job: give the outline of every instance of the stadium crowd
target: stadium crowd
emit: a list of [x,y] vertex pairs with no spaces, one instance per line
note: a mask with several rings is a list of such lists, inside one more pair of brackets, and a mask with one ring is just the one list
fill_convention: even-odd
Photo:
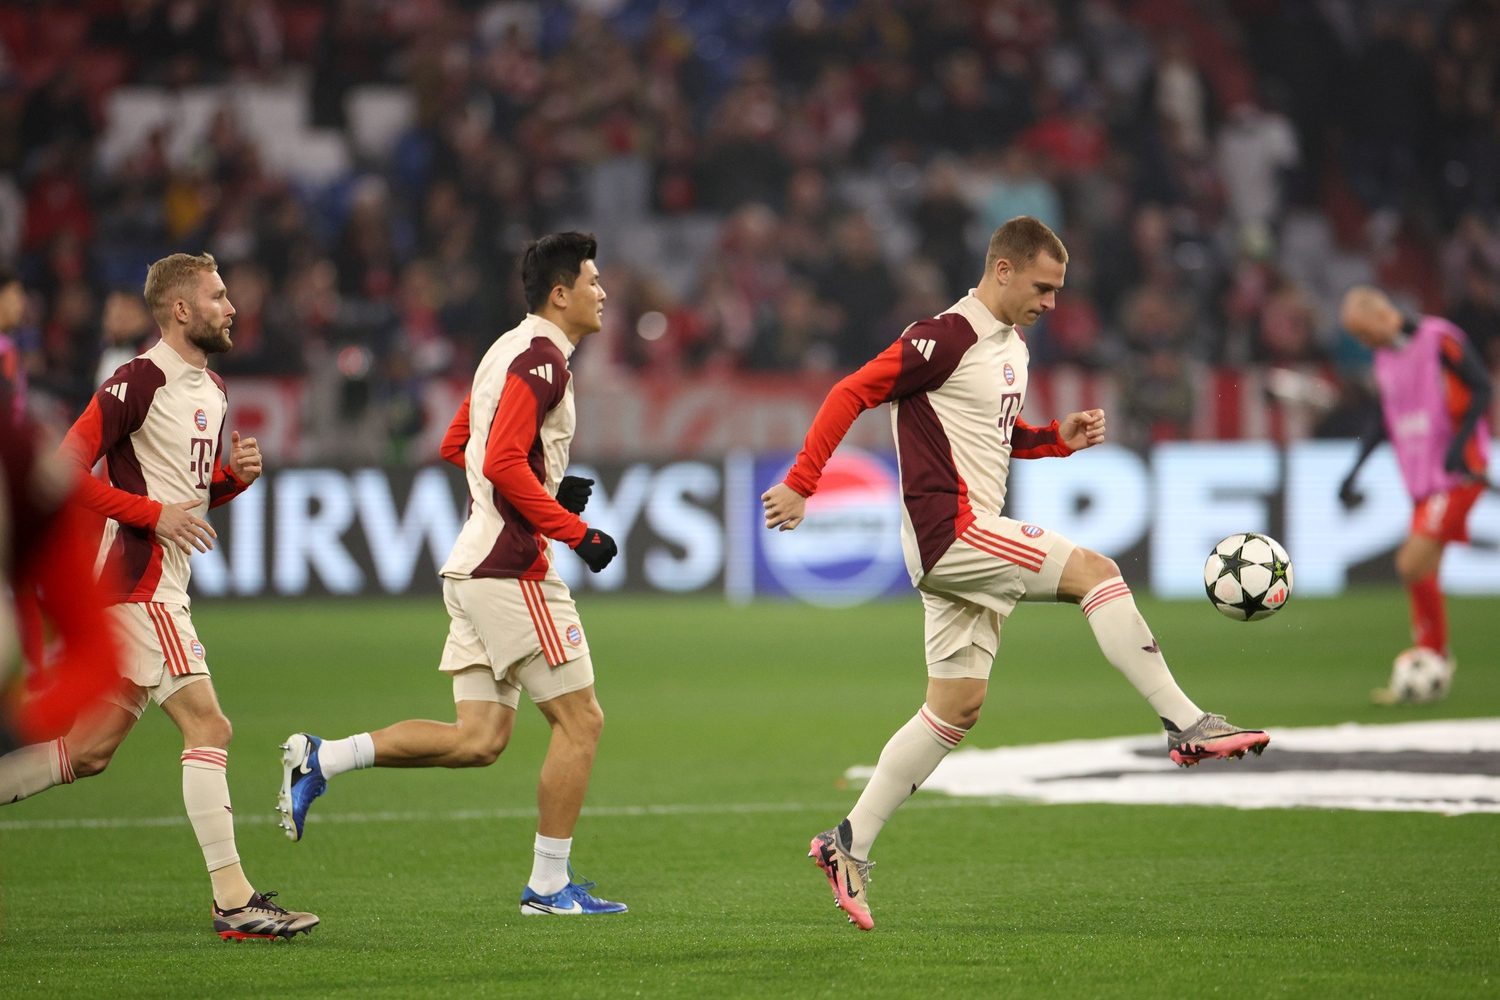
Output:
[[[138,298],[146,263],[174,249],[215,254],[238,311],[226,374],[331,374],[388,413],[393,435],[419,416],[423,380],[468,371],[489,340],[524,311],[512,262],[527,237],[572,226],[599,233],[609,322],[586,365],[685,372],[846,370],[872,355],[913,319],[942,310],[970,286],[990,231],[1015,214],[1034,214],[1062,233],[1072,255],[1065,294],[1029,340],[1039,361],[1120,373],[1127,421],[1155,428],[1185,426],[1201,364],[1321,365],[1357,401],[1360,349],[1337,326],[1338,297],[1354,282],[1381,283],[1414,308],[1447,314],[1500,366],[1500,4],[1492,0],[1215,0],[798,0],[784,4],[600,0],[569,5],[478,0],[92,0],[79,4],[8,3],[0,25],[0,255],[30,292],[24,319],[10,334],[34,391],[72,408],[95,386],[102,352],[115,359],[155,332]],[[372,84],[406,86],[415,110],[393,141],[318,184],[297,175],[225,104],[186,150],[161,126],[119,154],[103,155],[111,97],[121,87],[238,87],[267,81],[299,87],[312,126],[352,137],[351,95]],[[1328,432],[1347,432],[1334,408]]]

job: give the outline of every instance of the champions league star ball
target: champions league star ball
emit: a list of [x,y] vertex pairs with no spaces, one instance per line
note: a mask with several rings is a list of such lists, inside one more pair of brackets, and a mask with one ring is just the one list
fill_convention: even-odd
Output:
[[1278,542],[1263,534],[1248,532],[1228,536],[1217,544],[1205,564],[1204,577],[1206,592],[1213,606],[1224,615],[1236,621],[1254,621],[1268,617],[1284,606],[1291,595],[1293,576],[1289,556]]
[[1453,672],[1452,664],[1447,658],[1429,648],[1417,647],[1403,651],[1395,658],[1387,694],[1388,700],[1393,702],[1424,703],[1438,700],[1445,696],[1451,683]]

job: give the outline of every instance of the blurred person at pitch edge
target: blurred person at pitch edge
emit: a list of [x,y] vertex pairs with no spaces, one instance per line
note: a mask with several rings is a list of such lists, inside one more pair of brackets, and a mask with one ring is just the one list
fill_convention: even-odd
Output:
[[26,300],[24,286],[18,275],[8,268],[0,267],[0,405],[18,416],[25,412],[26,376],[19,344],[15,341],[15,334],[24,319]]
[[[1374,372],[1380,395],[1380,411],[1371,415],[1356,462],[1340,485],[1339,499],[1349,509],[1363,499],[1355,484],[1360,468],[1383,439],[1391,442],[1403,481],[1415,505],[1408,536],[1397,550],[1394,563],[1409,596],[1413,642],[1418,646],[1441,656],[1445,678],[1423,700],[1437,700],[1447,693],[1455,665],[1450,653],[1446,611],[1437,573],[1448,542],[1468,542],[1468,515],[1486,487],[1489,441],[1487,417],[1493,393],[1491,379],[1477,350],[1457,326],[1437,316],[1407,317],[1377,288],[1359,285],[1346,293],[1341,310],[1342,325],[1361,343],[1374,351]],[[1417,697],[1393,675],[1389,686],[1372,691],[1372,700],[1383,705]]]
[[[27,381],[23,358],[16,334],[25,317],[26,297],[24,286],[18,275],[7,268],[0,268],[0,411],[18,421],[24,421],[27,413]],[[15,614],[14,627],[18,637],[21,655],[29,683],[39,685],[43,682],[44,632],[42,614],[35,595],[29,587],[14,587],[9,598]]]
[[869,850],[894,811],[919,788],[979,719],[1004,622],[1019,601],[1077,603],[1103,654],[1149,703],[1165,727],[1168,756],[1181,766],[1259,752],[1270,742],[1265,731],[1239,729],[1218,715],[1203,712],[1178,686],[1115,561],[1036,525],[1001,516],[1011,458],[1064,457],[1105,441],[1105,414],[1098,409],[1072,413],[1043,427],[1021,420],[1028,383],[1029,352],[1020,331],[1053,307],[1064,282],[1068,253],[1055,232],[1033,217],[1019,216],[993,233],[979,286],[941,315],[912,323],[891,346],[830,390],[787,477],[762,495],[767,528],[796,529],[827,461],[860,412],[889,401],[903,496],[902,544],[910,574],[924,604],[928,683],[925,704],[886,744],[866,788],[844,821],[812,838],[809,854],[827,877],[837,904],[861,930],[874,927],[868,900]]
[[[222,380],[208,368],[208,356],[230,350],[234,310],[212,256],[175,253],[152,264],[145,280],[145,296],[162,336],[150,350],[123,365],[102,385],[66,436],[61,454],[74,465],[80,504],[108,519],[102,549],[109,614],[123,652],[123,684],[110,693],[108,703],[52,744],[27,746],[0,758],[0,804],[102,772],[152,699],[182,732],[185,750],[181,753],[183,801],[212,882],[211,926],[223,939],[273,939],[310,931],[319,921],[314,914],[288,911],[251,886],[239,861],[226,773],[231,724],[221,711],[189,610],[189,555],[211,549],[216,532],[193,510],[227,503],[262,474],[261,456],[255,440],[233,433],[228,458],[221,451],[228,396]],[[107,460],[109,484],[88,475],[100,458]]]
[[588,891],[594,884],[574,881],[570,860],[573,834],[589,782],[604,719],[595,692],[590,650],[571,594],[554,567],[548,538],[568,544],[596,574],[618,553],[614,539],[581,519],[594,481],[564,475],[576,420],[569,359],[584,338],[601,330],[605,295],[595,260],[597,241],[587,233],[567,232],[545,236],[524,249],[521,272],[528,313],[518,326],[498,337],[480,361],[470,390],[441,444],[442,457],[465,470],[470,496],[469,514],[441,573],[450,626],[438,669],[451,677],[456,719],[453,723],[413,719],[335,740],[294,732],[283,745],[283,779],[277,803],[288,838],[301,841],[309,808],[337,775],[370,767],[483,767],[492,764],[509,744],[522,689],[546,718],[551,733],[537,791],[538,817],[532,872],[519,898],[522,915],[588,915],[626,912],[625,904],[596,897]]
[[54,655],[30,694],[22,692],[16,667],[13,623],[4,601],[0,601],[0,753],[35,744],[28,752],[49,768],[62,768],[65,754],[60,738],[77,718],[94,707],[120,684],[120,655],[105,608],[105,593],[94,578],[95,555],[87,541],[86,514],[78,503],[75,473],[53,449],[53,442],[36,425],[7,408],[0,408],[0,581],[14,592],[39,595],[35,605],[54,630]]

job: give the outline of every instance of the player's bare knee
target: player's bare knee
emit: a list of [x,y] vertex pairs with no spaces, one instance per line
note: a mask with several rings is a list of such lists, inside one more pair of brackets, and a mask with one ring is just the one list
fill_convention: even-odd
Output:
[[477,734],[461,742],[455,755],[454,765],[460,767],[486,767],[492,765],[503,752],[508,744],[508,734]]
[[597,744],[602,734],[604,719],[602,708],[590,690],[583,692],[573,692],[548,703],[548,717],[554,728],[563,732],[575,743],[590,745]]
[[965,730],[973,728],[977,723],[981,715],[984,700],[982,697],[970,703],[962,703],[953,714],[958,717],[944,720],[952,725]]
[[215,713],[210,716],[196,721],[186,739],[188,746],[210,746],[228,749],[232,738],[233,729],[229,719],[221,713]]
[[95,776],[101,773],[105,770],[112,759],[113,751],[108,749],[99,749],[89,748],[75,749],[70,746],[69,764],[75,777],[80,778]]
[[1122,575],[1119,566],[1113,559],[1095,551],[1085,549],[1080,551],[1085,557],[1084,569],[1087,575],[1087,581],[1090,588],[1111,579]]

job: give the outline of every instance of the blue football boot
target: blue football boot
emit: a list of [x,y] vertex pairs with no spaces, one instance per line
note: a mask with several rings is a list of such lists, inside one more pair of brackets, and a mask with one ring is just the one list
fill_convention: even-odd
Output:
[[304,733],[294,733],[281,745],[283,774],[278,800],[279,824],[289,838],[296,842],[301,839],[307,814],[313,800],[325,793],[327,781],[322,772],[318,755],[322,740],[316,736]]
[[557,892],[549,895],[541,895],[528,886],[522,893],[520,901],[520,911],[522,915],[589,915],[627,912],[628,907],[623,903],[597,898],[589,892],[596,884],[591,881],[579,883],[572,880],[574,876],[570,870],[570,883]]

